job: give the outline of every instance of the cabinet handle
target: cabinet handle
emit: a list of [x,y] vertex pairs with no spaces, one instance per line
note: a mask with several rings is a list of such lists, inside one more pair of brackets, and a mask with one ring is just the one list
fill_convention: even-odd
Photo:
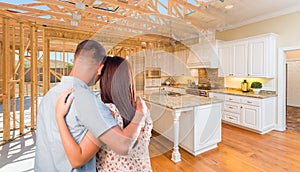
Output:
[[247,75],[250,76],[250,74]]
[[247,101],[247,103],[253,103],[251,101]]
[[240,109],[244,108],[242,107],[241,105]]
[[232,109],[234,108],[230,106],[229,108]]
[[234,100],[230,98],[229,98],[229,100]]
[[236,118],[230,117],[227,118],[231,119],[235,119]]

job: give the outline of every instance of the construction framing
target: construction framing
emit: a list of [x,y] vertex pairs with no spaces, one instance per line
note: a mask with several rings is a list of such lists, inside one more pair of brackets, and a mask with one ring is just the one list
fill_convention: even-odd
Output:
[[[161,49],[171,52],[186,48],[186,45],[197,43],[199,35],[199,30],[192,27],[188,27],[183,19],[185,14],[195,10],[205,12],[200,8],[195,8],[206,4],[200,2],[196,5],[192,5],[183,0],[168,0],[168,7],[159,0],[145,1],[137,0],[133,1],[101,0],[102,4],[96,4],[96,0],[86,0],[82,1],[86,9],[78,10],[75,6],[78,1],[72,0],[41,0],[32,4],[16,5],[0,2],[0,76],[0,101],[2,104],[3,125],[0,131],[0,144],[8,141],[35,129],[39,98],[45,94],[53,85],[52,80],[59,81],[63,75],[67,75],[65,60],[68,58],[66,54],[75,52],[76,45],[83,40],[88,39],[93,39],[98,41],[106,47],[108,55],[118,55],[125,58],[146,48],[157,49]],[[58,68],[62,68],[59,72],[56,70],[57,66],[52,67],[53,59],[52,60],[53,52],[61,54],[61,63]],[[75,12],[83,17],[78,22],[78,27],[70,26],[69,22],[74,19],[69,14]],[[169,16],[160,14],[158,9],[160,5],[168,11]],[[26,103],[25,101],[26,97],[30,97],[30,111],[25,109]],[[51,10],[42,10],[34,8],[38,6],[46,6]],[[26,117],[25,112],[30,114],[29,121]],[[118,8],[115,12],[108,11]],[[17,131],[18,135],[11,135]],[[99,89],[97,85],[93,89]]]

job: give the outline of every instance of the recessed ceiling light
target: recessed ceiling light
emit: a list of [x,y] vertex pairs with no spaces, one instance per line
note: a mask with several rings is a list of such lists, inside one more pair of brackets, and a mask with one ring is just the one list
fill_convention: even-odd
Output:
[[233,8],[233,5],[229,4],[230,5],[227,5],[223,8],[228,9],[229,9]]

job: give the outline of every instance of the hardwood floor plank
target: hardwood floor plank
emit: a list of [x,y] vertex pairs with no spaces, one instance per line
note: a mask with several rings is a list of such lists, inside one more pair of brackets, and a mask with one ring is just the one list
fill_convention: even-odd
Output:
[[287,171],[300,171],[300,134],[288,131],[282,132],[273,131],[263,135],[251,132],[235,127],[226,124],[222,124],[222,142],[218,144],[218,148],[199,155],[195,157],[182,149],[180,149],[182,161],[178,163],[174,163],[170,160],[172,151],[172,143],[168,140],[162,137],[155,137],[150,143],[150,152],[154,155],[153,149],[155,152],[155,157],[151,157],[151,161],[154,172],[171,172],[175,171],[182,172],[180,171],[189,172],[199,171],[212,172],[232,172],[241,171],[245,172],[268,171],[284,172]]

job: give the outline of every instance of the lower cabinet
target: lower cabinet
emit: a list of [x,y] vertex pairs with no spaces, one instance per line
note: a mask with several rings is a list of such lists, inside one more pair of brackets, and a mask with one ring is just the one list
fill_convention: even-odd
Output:
[[276,101],[276,97],[264,98],[254,98],[242,96],[237,96],[218,93],[210,93],[210,97],[215,98],[224,99],[222,114],[222,118],[223,122],[237,126],[246,129],[262,134],[270,131],[274,129],[275,125]]
[[[209,150],[213,149],[217,147],[217,143],[221,141],[221,103],[215,103],[213,104],[203,105],[194,107],[188,111],[182,110],[179,120],[179,146],[194,155],[198,155]],[[150,111],[151,117],[153,121],[153,130],[154,130],[163,136],[172,141],[174,141],[174,111],[170,109],[164,107],[153,103],[146,102],[147,105]]]

